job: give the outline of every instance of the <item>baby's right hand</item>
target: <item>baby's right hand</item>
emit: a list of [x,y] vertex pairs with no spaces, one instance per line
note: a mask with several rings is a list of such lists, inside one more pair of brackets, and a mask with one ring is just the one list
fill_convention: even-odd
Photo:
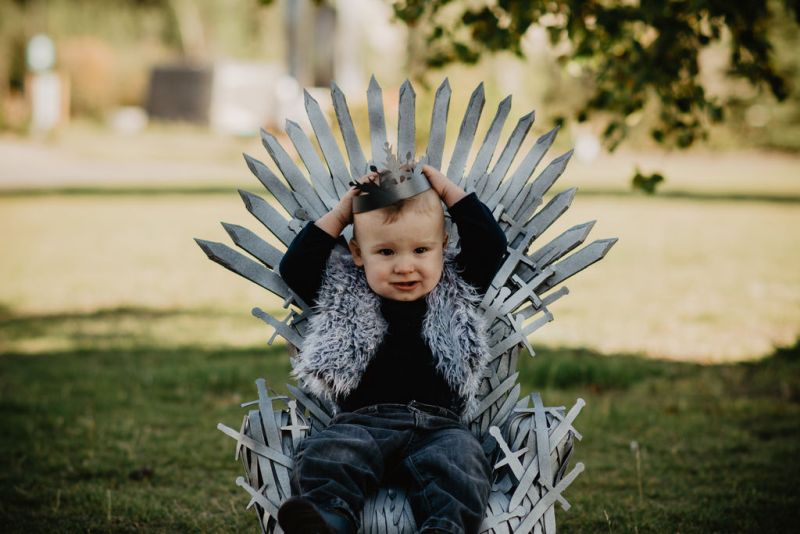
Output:
[[351,187],[339,201],[335,207],[331,210],[330,214],[333,215],[343,228],[352,222],[352,198],[358,194],[358,190],[354,187]]
[[[360,193],[356,187],[351,187],[332,210],[316,221],[316,225],[334,237],[338,237],[347,225],[352,223],[353,219],[352,208],[352,199]],[[377,178],[377,173],[370,173],[358,179],[359,184],[370,180]]]
[[[359,194],[359,190],[353,185],[340,200],[334,209],[337,213],[337,218],[343,223],[343,227],[353,222],[352,207],[352,199]],[[368,181],[371,181],[377,178],[378,174],[374,172],[371,172],[358,179],[357,182],[362,184]]]

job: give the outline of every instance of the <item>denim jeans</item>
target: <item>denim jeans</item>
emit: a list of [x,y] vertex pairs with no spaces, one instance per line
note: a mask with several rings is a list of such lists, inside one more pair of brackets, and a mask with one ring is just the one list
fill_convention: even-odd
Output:
[[453,413],[443,408],[412,402],[408,404],[379,404],[336,415],[327,428],[305,439],[296,453],[292,479],[293,493],[309,500],[322,510],[339,513],[349,518],[355,532],[358,527],[358,517],[366,498],[384,484],[405,487],[419,532],[439,531],[450,533],[477,533],[485,514],[490,488],[490,465],[478,441]]

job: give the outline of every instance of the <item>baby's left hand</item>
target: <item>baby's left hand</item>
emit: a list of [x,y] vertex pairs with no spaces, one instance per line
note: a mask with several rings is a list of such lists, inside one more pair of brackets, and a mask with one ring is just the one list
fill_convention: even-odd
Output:
[[448,208],[450,207],[466,196],[466,192],[442,173],[438,170],[429,165],[423,165],[422,172],[426,177],[433,188]]

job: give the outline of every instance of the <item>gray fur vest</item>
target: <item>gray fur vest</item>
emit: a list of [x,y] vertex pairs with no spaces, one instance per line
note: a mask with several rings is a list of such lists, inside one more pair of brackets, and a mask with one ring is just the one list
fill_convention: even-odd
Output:
[[[334,250],[329,260],[318,296],[315,312],[309,319],[309,327],[299,353],[294,362],[293,375],[301,381],[307,391],[335,404],[337,400],[346,398],[357,386],[388,330],[388,326],[380,311],[380,299],[368,286],[363,269],[354,266],[351,255]],[[446,261],[440,282],[426,297],[427,311],[423,321],[422,335],[434,355],[436,369],[461,399],[465,408],[461,418],[467,419],[477,404],[476,397],[488,359],[485,323],[478,309],[480,298],[475,289],[460,277],[452,261]]]

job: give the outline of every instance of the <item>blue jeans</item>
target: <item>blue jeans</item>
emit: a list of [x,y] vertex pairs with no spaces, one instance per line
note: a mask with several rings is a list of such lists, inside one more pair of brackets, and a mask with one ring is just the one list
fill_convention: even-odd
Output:
[[379,404],[336,415],[328,427],[304,440],[296,453],[292,479],[293,494],[309,500],[322,510],[338,513],[348,518],[355,532],[358,527],[358,517],[366,497],[374,493],[383,483],[405,487],[419,532],[477,533],[485,514],[490,488],[491,467],[478,441],[453,413],[444,408],[413,402],[407,404]]

